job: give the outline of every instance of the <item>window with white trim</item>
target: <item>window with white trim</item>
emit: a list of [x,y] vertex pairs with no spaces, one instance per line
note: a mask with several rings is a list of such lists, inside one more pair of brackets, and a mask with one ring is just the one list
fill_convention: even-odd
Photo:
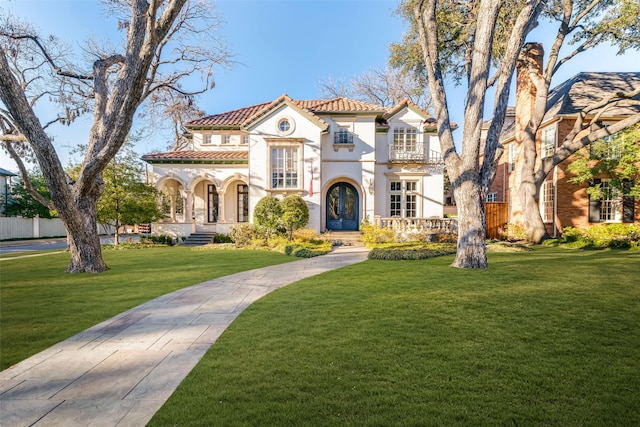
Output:
[[516,147],[515,142],[513,142],[508,145],[508,172],[512,172],[515,168],[516,152]]
[[418,197],[418,181],[406,181],[390,181],[390,186],[389,213],[391,217],[413,218],[417,216],[418,211],[417,207]]
[[541,151],[541,158],[552,157],[555,151],[556,139],[556,125],[551,126],[547,127],[542,130]]
[[418,132],[417,128],[410,126],[404,127],[394,127],[394,138],[393,142],[395,151],[398,152],[414,152],[418,150],[418,143],[417,145],[418,137],[417,138]]
[[248,185],[244,184],[239,184],[237,187],[237,222],[248,222],[248,202],[249,198]]
[[225,134],[223,137],[223,143],[226,144],[230,144],[231,142],[231,135],[229,134]]
[[271,147],[270,155],[271,155],[270,163],[271,189],[299,189],[300,155],[298,147]]
[[602,180],[600,184],[601,199],[600,200],[600,221],[609,222],[617,222],[621,221],[622,203],[622,196],[620,190],[616,188],[608,181]]
[[548,223],[553,222],[554,214],[554,200],[555,190],[554,185],[552,181],[544,181],[541,189],[540,196],[540,210],[541,216],[544,222]]
[[208,134],[203,136],[203,144],[211,144],[212,142],[212,135],[210,134]]
[[249,144],[249,135],[242,135],[242,144],[247,145]]
[[497,192],[491,192],[487,194],[486,201],[489,202],[497,202]]

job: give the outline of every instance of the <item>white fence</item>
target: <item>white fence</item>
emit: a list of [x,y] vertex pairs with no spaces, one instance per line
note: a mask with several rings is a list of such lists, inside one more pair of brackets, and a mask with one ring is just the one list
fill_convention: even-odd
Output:
[[[42,238],[47,237],[66,237],[67,233],[62,221],[58,218],[49,219],[39,218],[5,217],[0,217],[0,240],[17,239]],[[98,226],[98,232],[105,235],[105,230],[103,226]],[[113,227],[109,227],[108,233],[113,233]]]
[[0,240],[28,238],[53,237],[66,236],[66,229],[59,218],[48,219],[38,218],[4,217],[0,217]]

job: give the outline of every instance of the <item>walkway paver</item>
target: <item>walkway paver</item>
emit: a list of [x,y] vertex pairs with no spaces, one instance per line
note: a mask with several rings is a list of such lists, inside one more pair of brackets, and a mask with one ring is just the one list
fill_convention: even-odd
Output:
[[0,425],[16,427],[25,426],[144,426],[163,404],[221,334],[246,307],[268,293],[301,279],[365,260],[368,250],[357,247],[341,247],[327,255],[239,273],[209,281],[162,296],[112,318],[0,372]]

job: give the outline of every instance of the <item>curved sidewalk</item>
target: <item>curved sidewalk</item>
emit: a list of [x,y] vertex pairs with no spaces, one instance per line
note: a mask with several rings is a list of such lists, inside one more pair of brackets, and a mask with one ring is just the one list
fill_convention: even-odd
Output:
[[8,426],[144,426],[163,404],[221,334],[246,307],[266,294],[301,279],[366,260],[368,249],[356,247],[340,247],[327,255],[239,273],[205,282],[159,297],[112,318],[35,355],[0,373],[0,424]]

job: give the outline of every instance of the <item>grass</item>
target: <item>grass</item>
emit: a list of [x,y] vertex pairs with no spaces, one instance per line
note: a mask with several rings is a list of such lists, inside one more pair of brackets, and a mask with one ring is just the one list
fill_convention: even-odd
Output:
[[640,358],[640,284],[638,280],[640,253],[629,251],[581,251],[541,246],[530,252],[489,253],[490,268],[486,271],[451,269],[452,256],[416,261],[390,262],[373,260],[310,278],[276,291],[249,307],[226,331],[152,420],[150,426],[230,426],[249,425],[272,426],[318,426],[351,425],[365,426],[490,425],[640,426]]
[[0,265],[0,320],[1,324],[0,369],[4,369],[50,346],[100,322],[158,296],[214,278],[250,269],[296,260],[279,253],[264,251],[195,251],[185,247],[163,247],[137,250],[103,251],[103,257],[111,269],[100,274],[68,274],[64,272],[69,262],[69,253],[59,253],[36,257],[2,261]]

